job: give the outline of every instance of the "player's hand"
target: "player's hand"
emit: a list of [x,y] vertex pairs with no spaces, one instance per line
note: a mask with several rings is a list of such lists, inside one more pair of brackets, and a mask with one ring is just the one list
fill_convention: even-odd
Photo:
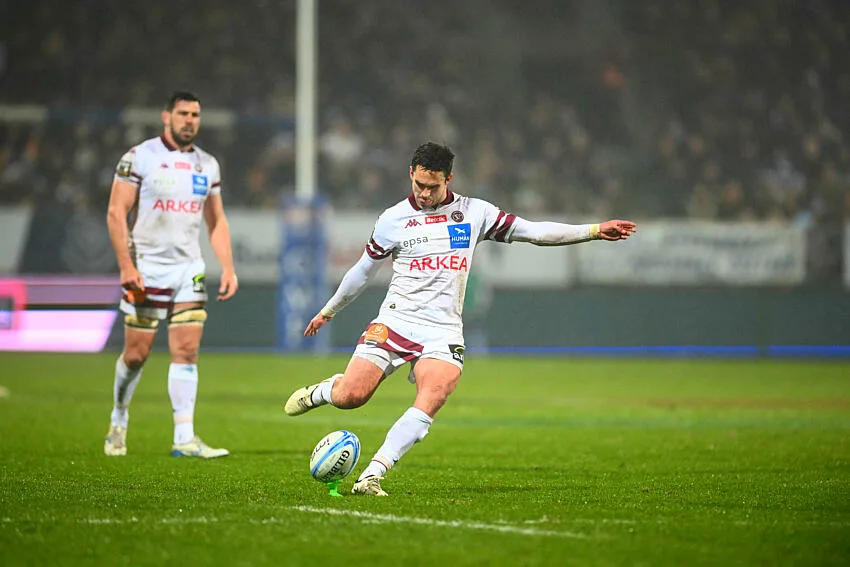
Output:
[[131,265],[125,268],[120,268],[120,283],[122,287],[128,290],[143,292],[144,290],[144,281],[142,276],[139,272],[136,267]]
[[332,319],[324,316],[319,312],[310,322],[304,332],[304,337],[316,335],[319,329]]
[[634,222],[622,220],[611,220],[600,224],[600,231],[599,235],[600,239],[612,241],[623,240],[627,239],[630,235],[637,231],[637,226]]
[[218,293],[217,301],[224,301],[232,297],[237,291],[239,286],[237,277],[234,272],[224,272],[221,277],[221,281]]

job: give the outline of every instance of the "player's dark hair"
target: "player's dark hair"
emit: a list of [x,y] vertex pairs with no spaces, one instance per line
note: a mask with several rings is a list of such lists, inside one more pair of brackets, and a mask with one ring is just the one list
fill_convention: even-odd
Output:
[[188,91],[174,91],[170,96],[166,104],[165,110],[170,111],[174,109],[175,104],[179,101],[200,102],[199,98],[194,94]]
[[425,170],[436,172],[443,172],[446,179],[451,174],[455,155],[447,146],[437,144],[433,142],[426,142],[418,147],[414,153],[411,162],[411,168],[415,170],[417,166],[421,166]]

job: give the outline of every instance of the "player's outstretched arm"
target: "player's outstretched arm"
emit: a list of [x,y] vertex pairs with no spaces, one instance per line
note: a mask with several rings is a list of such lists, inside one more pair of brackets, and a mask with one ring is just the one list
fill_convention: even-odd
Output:
[[574,225],[547,221],[537,222],[516,217],[509,239],[511,241],[528,242],[540,246],[559,246],[579,243],[597,239],[610,240],[623,240],[638,230],[635,222],[620,220],[612,220],[597,224]]
[[360,259],[347,272],[335,293],[321,310],[310,322],[304,332],[304,336],[311,336],[316,334],[320,328],[334,317],[340,311],[360,295],[380,267],[380,260],[376,260],[370,257],[365,251]]

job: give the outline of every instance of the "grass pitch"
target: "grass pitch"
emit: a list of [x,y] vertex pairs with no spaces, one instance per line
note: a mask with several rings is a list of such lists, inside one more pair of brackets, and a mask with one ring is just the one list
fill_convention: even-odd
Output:
[[[324,407],[299,418],[285,417],[281,404],[292,390],[341,370],[347,359],[204,353],[195,430],[212,445],[230,448],[232,456],[212,462],[170,458],[171,412],[166,389],[167,357],[151,358],[132,404],[127,457],[104,457],[101,444],[109,422],[114,355],[44,355],[0,354],[0,385],[9,391],[0,398],[0,565],[16,565],[409,565],[850,565],[850,364],[780,361],[609,360],[469,358],[461,385],[438,417],[426,441],[416,446],[383,481],[390,498],[351,497],[349,488],[394,421],[411,404],[414,391],[402,371],[388,379],[368,406],[351,412]],[[361,463],[341,487],[346,498],[332,498],[307,472],[312,447],[325,433],[344,427],[357,433],[363,445]]]

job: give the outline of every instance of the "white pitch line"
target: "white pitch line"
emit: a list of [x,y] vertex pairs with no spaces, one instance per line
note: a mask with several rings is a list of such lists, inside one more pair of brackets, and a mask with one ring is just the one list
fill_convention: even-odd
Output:
[[308,506],[295,506],[290,508],[291,509],[303,512],[335,516],[345,516],[359,519],[363,522],[376,523],[391,523],[421,525],[501,532],[530,536],[541,536],[586,539],[587,535],[573,532],[545,530],[508,525],[471,522],[456,520],[440,520],[429,518],[410,517],[387,514],[377,514],[352,510],[344,510],[329,508],[319,508]]

